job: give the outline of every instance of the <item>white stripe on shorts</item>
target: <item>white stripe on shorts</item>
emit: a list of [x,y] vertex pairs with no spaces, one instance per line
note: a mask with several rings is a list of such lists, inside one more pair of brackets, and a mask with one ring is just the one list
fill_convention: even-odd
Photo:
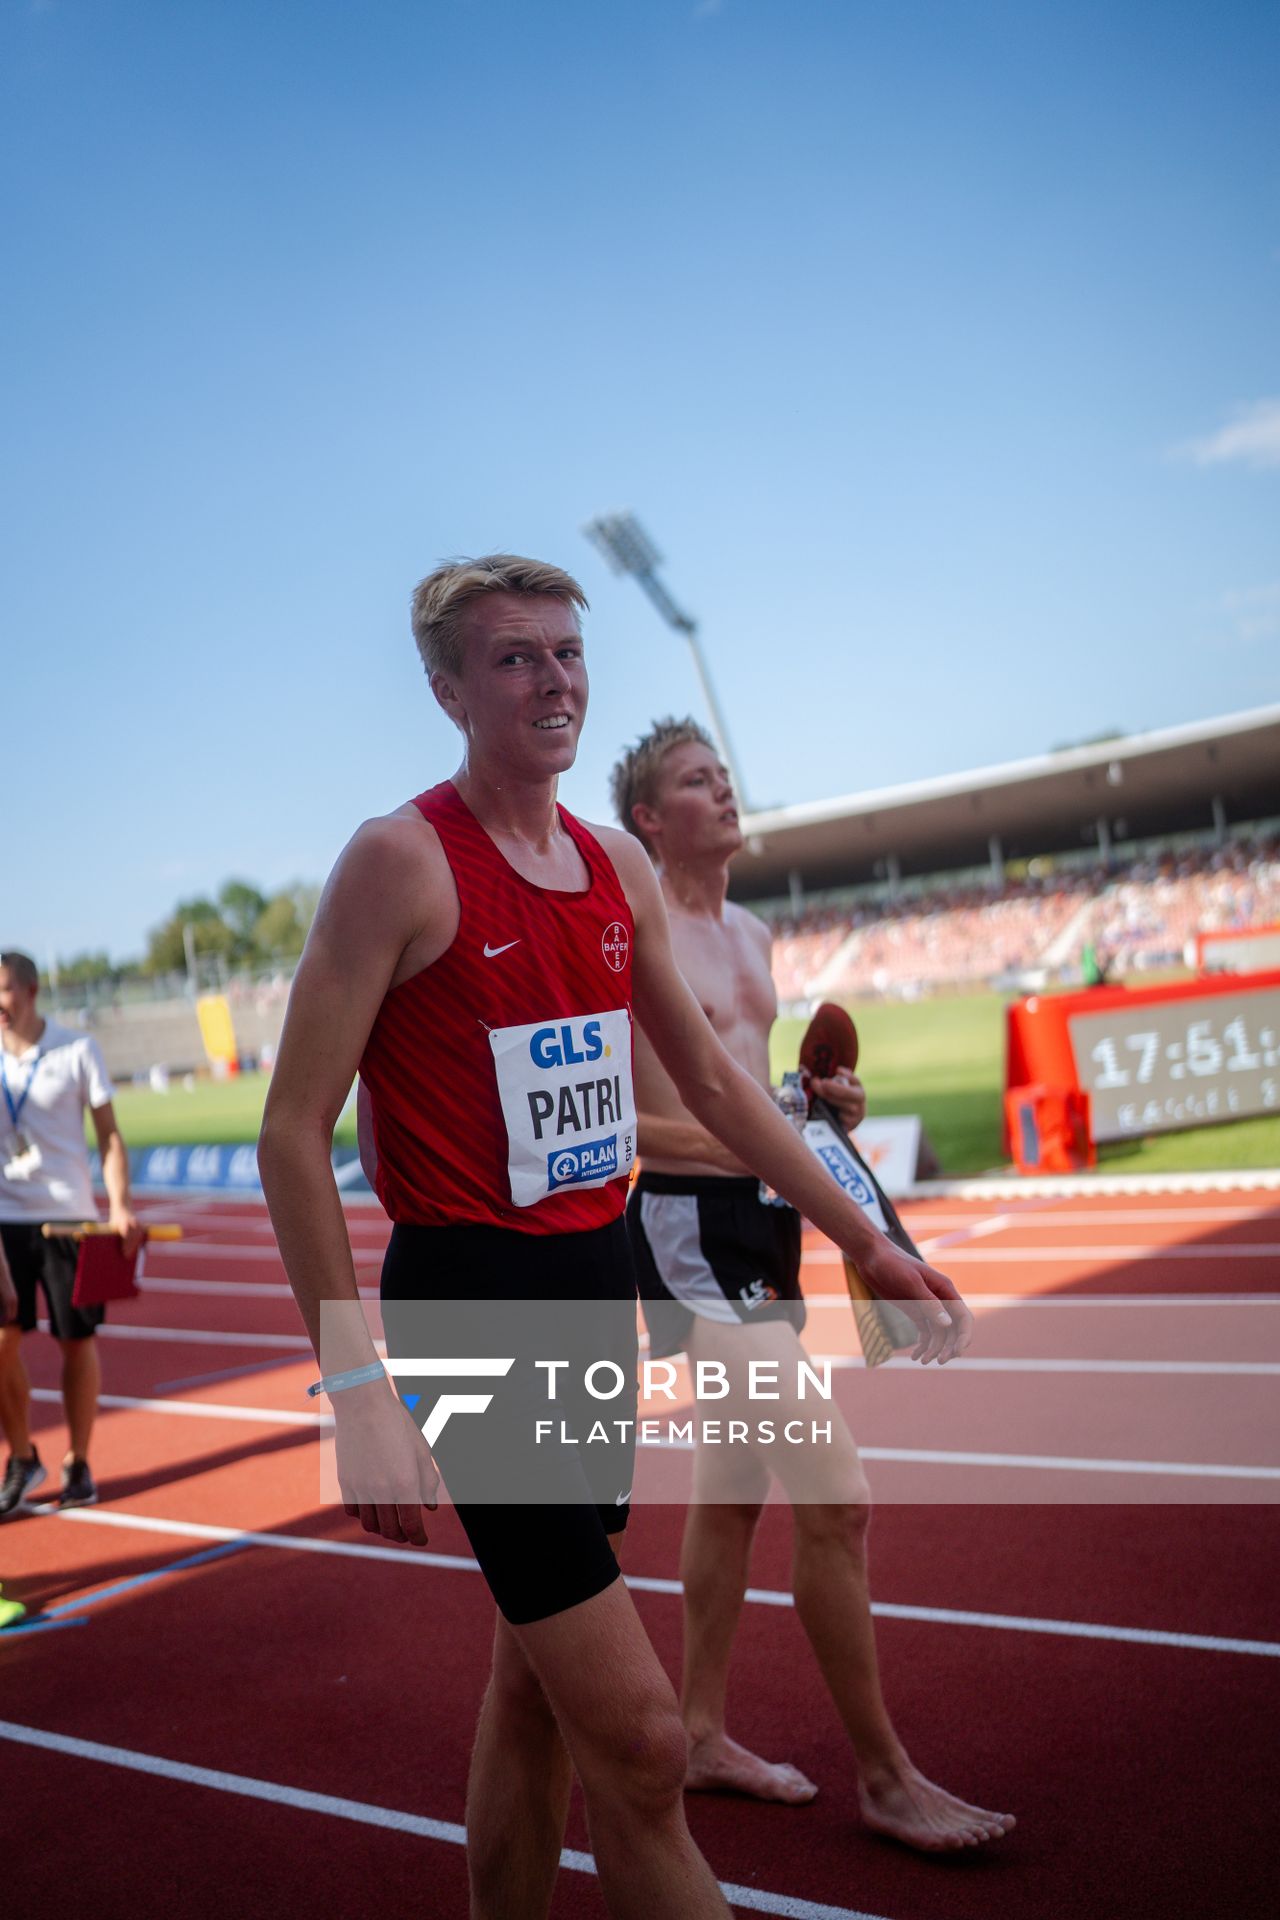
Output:
[[736,1324],[740,1317],[726,1297],[700,1246],[697,1194],[640,1193],[641,1222],[663,1285],[675,1300],[700,1317],[724,1324]]

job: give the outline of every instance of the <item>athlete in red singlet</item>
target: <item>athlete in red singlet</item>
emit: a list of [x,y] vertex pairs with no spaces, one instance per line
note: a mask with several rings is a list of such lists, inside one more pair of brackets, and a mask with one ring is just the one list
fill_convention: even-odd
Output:
[[[631,1285],[619,1205],[631,1152],[630,1018],[638,1020],[690,1113],[854,1257],[870,1286],[910,1310],[922,1332],[918,1358],[946,1360],[968,1343],[972,1321],[947,1278],[893,1248],[829,1179],[763,1090],[724,1051],[673,962],[662,895],[644,850],[620,829],[584,829],[556,806],[556,777],[572,765],[588,698],[575,581],[554,567],[501,555],[439,568],[414,594],[414,630],[435,698],[464,734],[464,760],[451,785],[359,828],[331,875],[294,982],[259,1145],[260,1172],[286,1268],[318,1356],[322,1304],[359,1309],[355,1272],[329,1156],[332,1132],[358,1066],[370,1082],[382,1193],[395,1222],[383,1297],[429,1268],[492,1290],[494,1268],[514,1274],[528,1297],[604,1297]],[[493,1670],[476,1737],[466,1812],[473,1920],[536,1920],[550,1908],[573,1769],[580,1775],[605,1904],[616,1920],[708,1920],[729,1911],[684,1822],[685,1737],[675,1697],[610,1556],[605,1519],[588,1505],[571,1526],[557,1506],[530,1509],[521,1535],[496,1539],[492,1510],[480,1562],[499,1599]],[[438,1479],[424,1436],[381,1374],[358,1386],[331,1381],[339,1476],[366,1531],[421,1544]],[[343,1357],[344,1373],[376,1359],[363,1331]],[[358,1498],[374,1472],[385,1499]],[[597,903],[612,919],[585,931]],[[511,965],[512,980],[495,983],[487,970]]]
[[[412,802],[440,839],[457,893],[459,920],[452,946],[433,965],[397,986],[382,1003],[359,1066],[371,1097],[379,1197],[393,1221],[426,1225],[485,1223],[541,1234],[576,1232],[607,1224],[621,1214],[636,1150],[630,1031],[632,916],[625,892],[598,840],[561,807],[558,820],[590,877],[581,892],[539,887],[510,864],[449,781]],[[548,1189],[544,1161],[612,1133],[619,1147],[607,1184],[593,1168],[565,1167],[568,1178]],[[538,1030],[549,1024],[557,1028],[534,1047],[509,1048],[510,1064],[529,1084],[507,1087],[495,1036],[527,1024]],[[557,1022],[594,1019],[596,1026],[580,1048],[571,1039],[566,1057]],[[524,1147],[528,1166],[514,1175],[520,1201],[513,1200],[509,1153],[515,1143]],[[439,1089],[439,1098],[423,1101],[423,1086]]]

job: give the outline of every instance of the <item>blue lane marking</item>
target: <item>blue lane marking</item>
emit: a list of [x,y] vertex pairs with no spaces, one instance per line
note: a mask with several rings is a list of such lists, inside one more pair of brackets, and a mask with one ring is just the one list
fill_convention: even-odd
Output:
[[46,1610],[40,1618],[53,1621],[65,1613],[80,1613],[85,1609],[99,1604],[118,1595],[171,1575],[244,1550],[252,1542],[232,1540],[150,1571],[125,1579],[84,1598],[74,1598]]
[[38,1615],[24,1621],[18,1621],[0,1630],[0,1635],[5,1638],[35,1632],[51,1632],[89,1623],[85,1618],[76,1617],[54,1620],[45,1615]]

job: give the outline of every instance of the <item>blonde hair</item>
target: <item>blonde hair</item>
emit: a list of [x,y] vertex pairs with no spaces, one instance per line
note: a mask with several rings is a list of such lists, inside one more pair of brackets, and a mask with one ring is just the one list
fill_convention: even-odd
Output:
[[572,608],[576,623],[588,603],[580,584],[565,571],[550,564],[510,554],[498,553],[474,558],[460,558],[440,565],[416,585],[411,602],[411,630],[426,673],[458,674],[463,664],[464,646],[462,628],[465,609],[475,598],[494,591],[523,595],[551,595]]
[[695,744],[719,751],[707,730],[690,716],[679,720],[670,717],[654,722],[647,733],[622,755],[610,774],[610,787],[615,813],[621,825],[638,838],[650,853],[650,843],[633,818],[633,809],[637,804],[654,805],[660,771],[667,754],[679,745]]

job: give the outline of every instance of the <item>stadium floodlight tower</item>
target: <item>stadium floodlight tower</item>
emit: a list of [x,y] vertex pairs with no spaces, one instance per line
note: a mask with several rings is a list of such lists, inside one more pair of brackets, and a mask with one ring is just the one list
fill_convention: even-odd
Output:
[[662,558],[634,515],[626,511],[601,516],[586,524],[582,531],[604,556],[614,572],[633,575],[668,624],[686,636],[718,749],[733,781],[737,799],[744,812],[749,811],[745,785],[699,643],[696,622],[678,606],[656,574]]

